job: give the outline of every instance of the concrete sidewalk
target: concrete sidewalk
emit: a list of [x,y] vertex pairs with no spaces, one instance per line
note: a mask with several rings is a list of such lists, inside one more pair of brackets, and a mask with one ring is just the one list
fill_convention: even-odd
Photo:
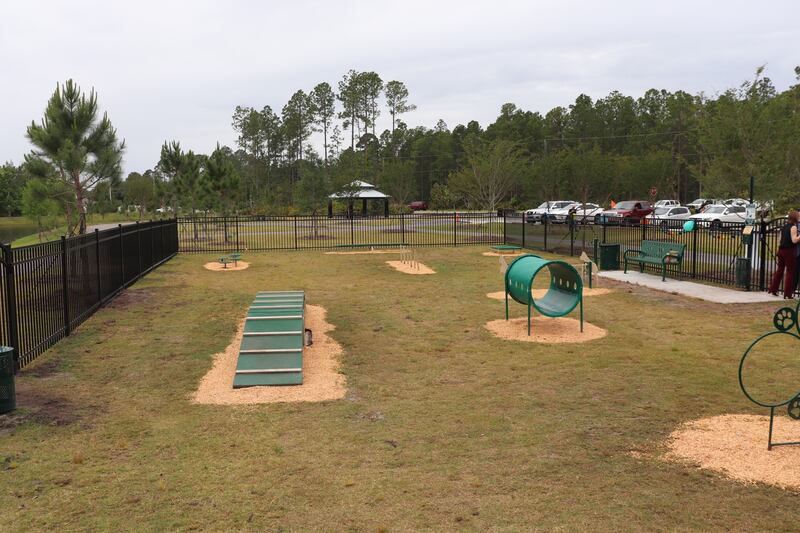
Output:
[[680,281],[668,278],[663,283],[660,276],[631,271],[626,274],[620,270],[616,271],[603,271],[597,274],[600,277],[642,286],[661,291],[679,294],[712,302],[724,304],[758,303],[769,302],[777,303],[783,301],[781,297],[776,297],[764,292],[757,291],[749,292],[725,288],[687,281]]

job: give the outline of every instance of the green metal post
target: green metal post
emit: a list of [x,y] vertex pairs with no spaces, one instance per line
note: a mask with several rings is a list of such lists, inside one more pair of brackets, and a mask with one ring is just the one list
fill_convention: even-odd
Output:
[[527,307],[528,331],[528,336],[532,335],[531,334],[531,305],[530,300]]

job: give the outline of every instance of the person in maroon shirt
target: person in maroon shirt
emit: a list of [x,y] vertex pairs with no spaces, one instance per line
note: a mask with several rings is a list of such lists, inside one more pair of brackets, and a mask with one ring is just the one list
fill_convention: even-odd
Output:
[[776,296],[782,277],[784,280],[783,287],[784,299],[791,299],[794,291],[794,278],[796,255],[795,247],[800,241],[800,235],[797,228],[798,222],[800,215],[797,211],[789,211],[786,224],[781,228],[779,248],[776,256],[777,262],[777,268],[772,277],[769,292]]

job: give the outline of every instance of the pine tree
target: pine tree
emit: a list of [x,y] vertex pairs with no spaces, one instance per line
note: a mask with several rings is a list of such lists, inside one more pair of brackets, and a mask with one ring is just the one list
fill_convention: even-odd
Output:
[[[56,179],[69,187],[73,195],[66,209],[69,234],[86,234],[86,219],[88,194],[95,185],[101,181],[119,177],[121,173],[121,163],[125,142],[117,140],[117,134],[106,114],[98,121],[98,107],[96,94],[92,89],[87,97],[71,79],[58,87],[48,102],[41,124],[33,122],[27,129],[27,137],[35,147],[26,158],[27,165],[40,177],[46,179]],[[71,214],[75,210],[78,214],[77,229],[72,222]]]

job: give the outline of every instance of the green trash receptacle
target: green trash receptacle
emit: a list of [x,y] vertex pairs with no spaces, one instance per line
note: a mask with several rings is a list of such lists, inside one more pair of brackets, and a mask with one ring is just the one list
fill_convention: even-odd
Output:
[[0,346],[0,414],[12,411],[16,406],[14,379],[14,369],[13,348],[4,346]]
[[619,258],[620,256],[620,244],[599,244],[600,251],[599,266],[601,270],[618,270],[620,262]]
[[738,287],[749,289],[750,283],[750,276],[751,272],[750,265],[750,261],[745,257],[737,257],[735,263],[735,280]]

